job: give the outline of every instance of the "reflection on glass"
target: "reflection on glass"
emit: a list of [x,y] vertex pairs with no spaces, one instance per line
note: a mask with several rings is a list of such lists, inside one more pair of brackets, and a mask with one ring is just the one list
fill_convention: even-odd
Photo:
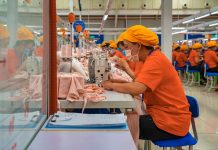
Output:
[[[22,0],[22,4],[19,0],[5,0],[4,2],[0,0],[0,149],[25,149],[39,128],[45,118],[46,114],[43,96],[47,93],[43,93],[45,85],[43,85],[46,72],[43,72],[43,66],[47,62],[43,62],[43,49],[42,16],[42,5],[39,3],[33,3],[33,1]],[[37,1],[41,3],[41,0]],[[37,12],[37,15],[33,14]]]

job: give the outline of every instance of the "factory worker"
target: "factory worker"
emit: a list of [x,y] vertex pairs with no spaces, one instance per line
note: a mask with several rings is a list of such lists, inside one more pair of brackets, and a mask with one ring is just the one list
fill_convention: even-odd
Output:
[[203,45],[199,43],[195,43],[192,47],[192,49],[189,55],[189,59],[188,57],[190,64],[190,65],[189,69],[192,70],[196,70],[200,71],[201,70],[200,57],[200,52],[203,46],[201,46]]
[[9,49],[7,53],[8,67],[9,73],[12,74],[16,73],[19,67],[20,68],[22,64],[26,59],[29,56],[31,56],[34,50],[34,44],[35,46],[34,39],[35,38],[33,34],[28,28],[24,27],[20,27],[17,31],[16,36],[16,40],[17,40],[15,44],[13,49]]
[[109,42],[105,41],[101,44],[101,47],[103,51],[107,51],[109,47],[110,43],[109,45]]
[[216,53],[216,41],[209,41],[207,44],[208,49],[206,51],[204,54],[204,60],[207,65],[208,63],[208,72],[218,72],[218,57]]
[[122,33],[119,37],[117,41],[117,46],[119,51],[122,52],[123,55],[126,56],[126,53],[123,41],[124,33]]
[[41,36],[39,37],[39,41],[40,45],[35,49],[35,56],[42,57],[43,55],[43,36]]
[[181,45],[179,52],[176,57],[177,65],[176,66],[181,68],[185,68],[186,67],[187,57],[185,53],[186,49],[187,51],[188,49],[187,45]]
[[116,57],[124,59],[126,59],[126,58],[121,52],[117,50],[117,46],[115,42],[113,42],[109,45],[110,49],[108,51],[110,57]]
[[10,35],[8,30],[7,27],[6,27],[1,24],[0,25],[0,80],[4,80],[8,78],[8,76],[9,78],[7,69],[6,64],[6,57],[7,49],[9,42]]
[[172,62],[175,62],[176,60],[176,58],[179,52],[180,48],[179,44],[173,44],[173,48],[171,49],[173,49],[172,54]]
[[144,63],[139,74],[133,82],[121,83],[113,82],[109,80],[102,83],[103,87],[106,89],[128,94],[135,95],[144,94],[144,101],[146,104],[146,115],[141,115],[139,118],[140,138],[148,140],[160,140],[176,138],[185,136],[188,133],[190,124],[191,114],[189,110],[189,105],[181,83],[177,73],[173,67],[171,63],[164,54],[157,50],[152,47],[158,44],[158,38],[156,34],[149,29],[141,25],[136,25],[127,29],[124,38],[124,42],[126,49],[131,50],[131,54],[135,57],[135,60],[143,61]]

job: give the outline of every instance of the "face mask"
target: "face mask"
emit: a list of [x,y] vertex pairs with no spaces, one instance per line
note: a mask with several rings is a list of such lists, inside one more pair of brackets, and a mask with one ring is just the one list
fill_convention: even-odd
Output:
[[[139,51],[141,47],[141,44],[140,47],[136,50],[132,48],[130,51],[131,51],[131,57],[130,60],[135,62],[139,62]],[[133,52],[136,54],[132,54]]]

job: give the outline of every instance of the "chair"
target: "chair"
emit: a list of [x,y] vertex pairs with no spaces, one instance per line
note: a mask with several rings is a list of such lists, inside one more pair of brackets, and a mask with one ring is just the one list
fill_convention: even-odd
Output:
[[[192,85],[196,83],[197,84],[200,86],[200,72],[197,70],[193,70],[189,69],[189,66],[191,66],[190,62],[187,62],[186,65],[186,72],[188,77],[187,78],[187,83],[185,84],[189,85]],[[198,77],[197,81],[195,81],[195,73],[197,73],[197,77]],[[190,84],[189,83],[190,81]]]
[[218,77],[218,73],[214,72],[210,72],[206,71],[208,70],[208,64],[205,63],[204,66],[204,76],[207,80],[207,82],[205,88],[206,90],[208,87],[208,91],[210,91],[212,89],[216,88],[217,80],[216,80]]
[[162,148],[165,149],[168,147],[173,148],[171,147],[176,147],[189,146],[189,150],[193,150],[193,145],[195,145],[197,143],[198,139],[197,131],[196,128],[194,118],[197,118],[199,115],[199,109],[197,100],[193,97],[189,96],[186,96],[190,105],[189,111],[190,110],[192,114],[191,121],[194,137],[189,133],[185,134],[187,135],[181,138],[169,140],[166,140],[152,141],[154,144],[160,147],[164,147]]
[[[186,68],[177,67],[176,65],[179,63],[176,61],[173,62],[174,67],[178,73],[179,76],[182,81],[182,71],[185,72],[186,72]],[[186,80],[186,79],[185,78],[185,80]]]

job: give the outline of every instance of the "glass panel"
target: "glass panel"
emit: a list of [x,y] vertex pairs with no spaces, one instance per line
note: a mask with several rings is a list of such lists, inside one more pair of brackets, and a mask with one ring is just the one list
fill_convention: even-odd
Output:
[[30,141],[35,135],[46,118],[47,108],[47,99],[46,101],[47,94],[45,89],[46,85],[47,71],[46,67],[47,63],[43,57],[43,37],[42,39],[43,32],[42,19],[43,21],[42,13],[43,7],[42,0],[0,0],[0,149],[25,149],[28,145]]

